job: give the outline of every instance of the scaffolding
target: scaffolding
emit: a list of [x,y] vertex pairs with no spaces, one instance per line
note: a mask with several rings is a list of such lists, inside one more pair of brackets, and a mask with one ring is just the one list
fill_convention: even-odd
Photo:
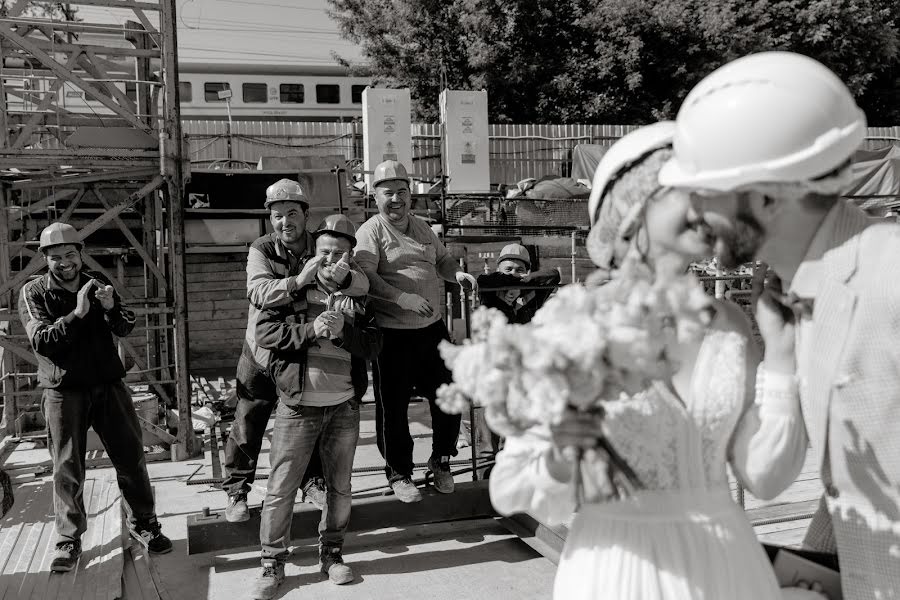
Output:
[[35,241],[43,227],[54,221],[68,222],[80,230],[85,267],[104,273],[140,318],[134,333],[119,340],[120,355],[129,369],[126,383],[145,386],[164,402],[177,425],[177,435],[143,417],[140,425],[162,444],[169,445],[172,459],[193,455],[198,451],[191,422],[188,345],[183,192],[187,168],[180,121],[175,0],[74,0],[66,5],[130,11],[125,26],[26,16],[31,2],[18,0],[0,20],[0,344],[3,417],[0,428],[10,440],[26,435],[30,418],[40,426],[40,392],[35,383],[36,362],[17,314],[18,291],[46,265]]

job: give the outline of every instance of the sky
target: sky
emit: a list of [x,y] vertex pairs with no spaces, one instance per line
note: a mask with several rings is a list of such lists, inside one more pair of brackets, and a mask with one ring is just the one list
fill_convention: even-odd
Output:
[[[264,64],[317,65],[333,65],[332,50],[352,61],[360,59],[359,47],[339,36],[337,25],[326,14],[327,0],[178,0],[177,5],[179,54],[180,62],[200,62]],[[80,5],[78,15],[83,21],[96,23],[123,22],[128,19],[135,20],[134,14],[124,10]]]

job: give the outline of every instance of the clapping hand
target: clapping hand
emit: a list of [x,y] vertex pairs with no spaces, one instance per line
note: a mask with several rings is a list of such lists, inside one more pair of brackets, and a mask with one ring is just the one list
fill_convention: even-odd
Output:
[[90,312],[90,293],[94,288],[96,280],[91,279],[81,287],[77,294],[77,302],[76,307],[72,314],[79,318],[84,318]]
[[318,254],[308,259],[300,273],[296,277],[296,287],[299,289],[312,284],[315,282],[315,278],[319,268],[325,257],[324,255]]
[[317,337],[327,339],[340,339],[342,335],[344,323],[344,318],[342,313],[338,311],[325,311],[318,316],[313,323],[314,331]]
[[96,287],[95,296],[100,302],[102,308],[106,311],[112,310],[115,304],[115,291],[112,285],[105,285],[97,279],[92,280]]

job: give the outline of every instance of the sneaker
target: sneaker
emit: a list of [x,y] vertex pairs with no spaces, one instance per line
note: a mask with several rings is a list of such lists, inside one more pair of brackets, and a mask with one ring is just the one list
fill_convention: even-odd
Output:
[[326,487],[323,479],[319,478],[315,478],[309,480],[302,490],[303,494],[303,501],[307,502],[313,505],[319,510],[323,510],[326,502]]
[[341,548],[324,548],[320,550],[320,569],[322,573],[327,575],[332,583],[339,585],[347,584],[353,581],[355,576],[351,568],[343,562]]
[[439,493],[448,494],[453,493],[455,486],[454,480],[450,470],[449,456],[445,457],[432,457],[428,462],[428,468],[432,471],[433,477],[433,484],[435,488]]
[[228,496],[228,504],[225,510],[225,517],[227,522],[233,523],[244,522],[250,519],[249,511],[247,501],[247,492],[239,492]]
[[252,596],[254,600],[269,600],[275,597],[278,587],[284,582],[285,578],[284,563],[275,559],[264,558],[261,562],[263,569],[253,584]]
[[418,488],[414,485],[409,476],[407,476],[400,479],[393,481],[390,485],[396,497],[401,501],[405,503],[412,503],[422,501],[422,496]]
[[75,542],[69,541],[56,544],[55,555],[50,567],[51,572],[69,572],[75,567],[81,554],[81,546],[80,542]]
[[155,517],[150,520],[145,522],[138,522],[134,529],[130,529],[130,536],[146,548],[149,553],[154,555],[165,554],[171,551],[173,547],[171,540],[161,533],[161,527]]

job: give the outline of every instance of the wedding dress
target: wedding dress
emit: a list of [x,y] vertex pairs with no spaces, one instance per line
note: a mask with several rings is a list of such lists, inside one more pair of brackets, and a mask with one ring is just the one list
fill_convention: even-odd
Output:
[[[766,380],[765,369],[760,366],[755,401],[746,409],[746,338],[732,331],[712,328],[701,342],[687,396],[684,400],[662,382],[635,396],[606,404],[609,440],[636,472],[646,488],[625,500],[583,504],[569,525],[568,540],[560,558],[553,596],[555,600],[771,600],[781,595],[768,559],[742,509],[731,499],[726,471],[727,461],[740,481],[756,496],[772,497],[791,484],[802,468],[807,442],[796,391],[773,375]],[[548,524],[569,523],[575,507],[573,483],[560,481],[551,476],[550,429],[534,429],[521,436],[508,437],[489,479],[492,502],[500,513],[526,512]],[[582,477],[588,494],[601,480],[601,465],[582,461]]]

